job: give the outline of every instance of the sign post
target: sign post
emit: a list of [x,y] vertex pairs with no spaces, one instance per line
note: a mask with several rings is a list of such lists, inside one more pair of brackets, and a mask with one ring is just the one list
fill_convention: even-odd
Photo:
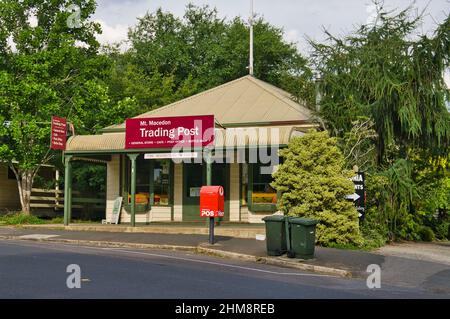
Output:
[[365,177],[364,172],[356,172],[356,175],[351,178],[354,184],[354,188],[355,190],[353,194],[347,196],[346,198],[353,201],[359,216],[360,220],[364,220],[365,210],[365,198],[366,200],[365,191]]

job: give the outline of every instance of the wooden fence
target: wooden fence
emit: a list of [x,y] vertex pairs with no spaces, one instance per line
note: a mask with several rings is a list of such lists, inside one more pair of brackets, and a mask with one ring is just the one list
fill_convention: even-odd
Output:
[[[45,189],[33,188],[30,200],[31,202],[30,204],[31,208],[52,208],[55,210],[59,210],[64,208],[64,191],[57,189]],[[76,197],[82,195],[76,191],[72,191],[72,208],[77,208],[82,209],[88,207],[101,209],[106,207],[106,199],[96,198]]]

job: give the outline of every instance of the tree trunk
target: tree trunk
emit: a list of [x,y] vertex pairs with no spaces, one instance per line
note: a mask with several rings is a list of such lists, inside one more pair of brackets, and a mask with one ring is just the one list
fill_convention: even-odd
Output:
[[29,215],[31,212],[30,201],[31,203],[31,193],[33,182],[33,171],[29,170],[24,170],[26,171],[19,171],[17,175],[16,174],[17,181],[20,200],[22,212],[25,214]]

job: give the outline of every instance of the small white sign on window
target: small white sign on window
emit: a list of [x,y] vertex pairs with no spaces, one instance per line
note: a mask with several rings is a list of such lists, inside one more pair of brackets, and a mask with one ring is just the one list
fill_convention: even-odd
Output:
[[260,174],[270,174],[270,175],[276,172],[278,168],[278,165],[271,165],[269,166],[261,166],[260,169]]
[[202,188],[198,187],[191,187],[190,190],[190,197],[199,197],[200,195],[200,189]]

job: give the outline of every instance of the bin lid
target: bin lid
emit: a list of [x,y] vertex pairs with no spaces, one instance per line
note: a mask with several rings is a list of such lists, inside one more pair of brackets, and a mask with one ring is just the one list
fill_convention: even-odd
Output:
[[315,225],[320,222],[317,220],[306,218],[301,218],[293,217],[289,219],[289,222],[293,224],[298,224],[306,226],[311,226]]
[[283,215],[269,215],[271,216],[267,216],[261,219],[266,222],[267,221],[277,221],[281,222],[285,220],[285,216]]

